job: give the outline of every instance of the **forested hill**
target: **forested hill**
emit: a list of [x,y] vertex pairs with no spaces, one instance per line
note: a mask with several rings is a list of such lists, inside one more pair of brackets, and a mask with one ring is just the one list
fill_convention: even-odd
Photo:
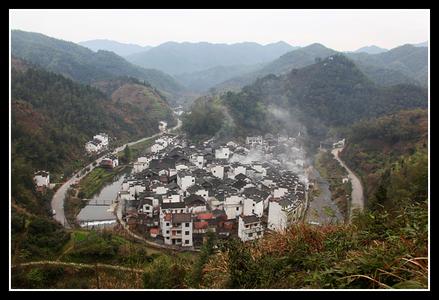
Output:
[[[330,126],[343,126],[351,124],[361,119],[373,117],[395,112],[402,109],[421,107],[427,108],[427,90],[417,86],[409,85],[398,85],[390,87],[381,87],[375,84],[358,69],[355,64],[343,55],[337,54],[312,65],[299,69],[295,69],[283,76],[270,75],[258,80],[254,84],[244,87],[242,91],[237,93],[229,92],[221,96],[221,102],[233,118],[235,127],[243,131],[261,133],[285,127],[286,122],[296,120],[305,125],[311,134],[317,137],[325,136]],[[203,112],[197,115],[202,116]]]
[[[130,99],[130,89],[134,90],[137,96],[136,101],[114,101],[96,88],[79,84],[62,76],[41,69],[27,66],[22,60],[12,59],[11,83],[12,131],[12,149],[13,163],[20,161],[28,165],[32,169],[44,169],[54,173],[62,174],[69,171],[75,161],[85,155],[84,144],[99,132],[106,132],[119,143],[150,135],[158,131],[158,122],[163,119],[175,123],[171,110],[164,99],[151,88],[140,83],[121,80],[116,90],[123,97]],[[120,92],[121,87],[126,90]]]
[[365,188],[365,192],[370,205],[378,204],[390,207],[397,205],[404,201],[426,199],[428,194],[427,188],[428,180],[428,113],[426,109],[416,109],[414,110],[406,110],[377,118],[370,119],[354,124],[347,135],[347,145],[340,155],[343,159],[361,178]]
[[170,76],[158,70],[152,69],[145,69],[131,64],[121,57],[112,52],[102,50],[95,52],[87,48],[74,43],[61,40],[49,37],[42,34],[17,30],[11,31],[11,47],[12,55],[27,60],[53,72],[58,73],[64,76],[83,83],[91,83],[102,80],[106,80],[121,76],[131,76],[147,82],[157,88],[162,90],[175,98],[180,93],[184,92],[184,88],[180,85]]
[[[417,47],[410,45],[403,45],[382,53],[370,54],[362,52],[358,53],[351,52],[343,54],[354,62],[360,70],[378,85],[385,86],[390,86],[398,84],[409,84],[420,85],[426,88],[428,77],[428,48],[424,47]],[[244,86],[252,83],[258,78],[271,74],[279,75],[287,73],[294,69],[301,68],[313,64],[318,60],[324,59],[331,55],[341,53],[317,43],[299,49],[293,50],[268,63],[262,68],[253,72],[230,79],[215,86],[214,89],[218,91],[238,91]]]

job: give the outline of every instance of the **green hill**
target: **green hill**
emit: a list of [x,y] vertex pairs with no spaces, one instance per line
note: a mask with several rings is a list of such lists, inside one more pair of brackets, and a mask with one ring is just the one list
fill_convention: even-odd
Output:
[[184,88],[180,85],[170,76],[160,71],[152,69],[145,69],[131,64],[121,57],[112,52],[102,50],[95,52],[87,48],[74,43],[49,37],[42,34],[17,30],[11,31],[11,47],[12,55],[24,59],[40,66],[46,69],[82,83],[92,83],[96,81],[106,80],[121,76],[130,76],[149,83],[175,99],[179,94],[184,92]]
[[360,176],[365,187],[365,192],[370,204],[377,203],[391,207],[402,201],[416,197],[426,198],[428,194],[426,188],[428,180],[428,154],[427,150],[428,140],[428,114],[426,109],[403,110],[393,114],[358,122],[351,127],[347,136],[347,145],[341,154],[342,159]]
[[[134,79],[120,79],[111,98],[95,88],[77,83],[60,75],[27,65],[25,62],[14,58],[12,62],[11,86],[12,152],[13,185],[18,187],[12,190],[12,199],[18,203],[20,198],[23,194],[19,192],[23,187],[23,182],[20,178],[29,178],[23,181],[28,182],[34,171],[40,169],[48,170],[52,175],[53,180],[62,175],[68,175],[84,161],[85,155],[84,144],[99,132],[107,132],[113,139],[113,143],[120,143],[151,135],[158,132],[158,121],[167,119],[171,124],[175,123],[172,111],[164,98],[152,88],[141,83]],[[120,101],[114,95],[117,95],[127,100]],[[21,172],[21,167],[25,167],[26,173]]]
[[[427,83],[428,69],[427,48],[423,47],[416,47],[409,45],[404,45],[382,53],[370,54],[362,52],[358,53],[344,53],[342,54],[351,59],[364,74],[377,84],[383,86],[389,86],[399,84],[411,84],[420,85],[426,87]],[[282,56],[267,64],[262,68],[253,72],[229,79],[221,83],[214,87],[218,92],[227,91],[238,91],[244,86],[253,83],[256,79],[261,78],[269,74],[281,75],[289,72],[293,69],[298,69],[313,64],[317,61],[340,52],[327,48],[320,44],[315,43],[305,47],[290,51]]]
[[329,127],[346,126],[362,119],[388,114],[403,109],[422,107],[427,107],[427,91],[421,87],[410,85],[397,85],[389,87],[382,87],[375,84],[362,73],[351,60],[342,55],[336,54],[319,62],[301,69],[296,69],[285,75],[280,76],[270,75],[258,80],[254,84],[244,87],[240,93],[229,92],[221,96],[221,102],[233,118],[236,127],[241,134],[248,133],[264,133],[272,131],[277,131],[287,128],[298,130],[296,123],[303,124],[314,138],[322,138],[327,134]]

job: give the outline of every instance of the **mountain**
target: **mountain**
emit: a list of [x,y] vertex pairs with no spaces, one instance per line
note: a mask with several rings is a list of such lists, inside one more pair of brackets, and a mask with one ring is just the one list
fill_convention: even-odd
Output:
[[260,69],[262,66],[262,64],[256,64],[254,65],[243,65],[221,66],[214,67],[206,70],[189,73],[185,73],[178,75],[174,76],[177,81],[188,89],[197,92],[204,92],[216,85],[231,78],[239,76]]
[[428,47],[428,41],[424,41],[426,42],[416,43],[418,44],[412,44],[413,46],[418,47]]
[[142,46],[134,44],[120,43],[120,42],[104,39],[96,39],[94,40],[90,40],[77,43],[82,46],[86,47],[96,52],[99,50],[104,50],[116,53],[118,55],[124,57],[136,53],[149,50],[153,47],[149,46]]
[[291,51],[268,63],[262,69],[244,75],[233,78],[221,83],[214,87],[218,91],[232,90],[237,91],[244,86],[252,83],[258,78],[271,74],[279,75],[290,71],[293,69],[301,68],[315,63],[317,59],[323,59],[331,55],[336,53],[336,51],[328,48],[318,43],[314,43],[305,47]]
[[251,42],[246,42],[234,44],[215,44],[204,42],[196,43],[182,42],[184,43],[171,42],[167,42],[151,49],[145,52],[133,54],[126,57],[127,60],[142,67],[158,69],[172,75],[177,75],[196,72],[219,66],[248,65],[252,65],[267,62],[276,58],[283,54],[296,48],[284,42],[279,42],[266,45],[262,45]]
[[347,53],[346,55],[360,65],[367,65],[371,67],[375,67],[381,69],[385,69],[399,72],[408,77],[417,80],[422,86],[427,86],[428,62],[428,49],[425,47],[417,47],[407,44],[392,49],[386,52],[372,55],[365,53]]
[[[343,53],[353,61],[361,71],[377,84],[384,86],[389,86],[397,84],[415,84],[427,87],[428,66],[427,49],[422,47],[418,48],[408,44],[377,54],[369,54],[364,52],[354,53],[355,52]],[[244,86],[252,83],[258,78],[271,74],[279,75],[296,68],[300,68],[314,63],[316,60],[323,59],[338,52],[332,49],[327,48],[320,44],[312,44],[312,45],[288,52],[277,59],[267,64],[261,69],[244,75],[229,79],[215,86],[215,90],[221,92],[229,90],[234,91],[238,91]]]
[[42,34],[22,31],[18,30],[13,30],[11,34],[11,49],[12,55],[27,60],[40,66],[48,70],[80,82],[89,84],[96,81],[106,80],[121,76],[128,76],[138,78],[139,80],[146,81],[155,87],[165,92],[167,96],[175,97],[185,89],[180,85],[170,76],[160,71],[152,69],[145,69],[131,64],[121,57],[112,52],[100,50],[96,53],[85,47],[69,42],[49,37]]
[[[401,84],[388,87],[383,87],[376,84],[371,80],[349,59],[344,55],[336,54],[311,65],[298,69],[294,69],[290,72],[281,76],[268,75],[245,87],[239,92],[229,92],[219,96],[213,96],[213,99],[220,98],[223,105],[233,119],[236,134],[259,134],[287,129],[299,131],[298,123],[304,125],[312,136],[322,138],[327,134],[328,128],[349,125],[359,120],[391,113],[402,109],[419,108],[427,108],[427,90],[421,87]],[[200,128],[195,125],[191,128]],[[220,125],[217,130],[221,129]]]
[[376,54],[388,51],[388,49],[383,48],[373,45],[369,46],[362,47],[355,51],[354,52],[358,53],[362,52],[370,54]]

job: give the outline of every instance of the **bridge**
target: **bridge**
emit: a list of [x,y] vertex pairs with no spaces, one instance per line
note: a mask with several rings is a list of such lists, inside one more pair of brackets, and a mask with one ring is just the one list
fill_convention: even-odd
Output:
[[84,201],[89,201],[88,205],[97,206],[109,206],[113,204],[114,200],[100,199],[101,200],[93,199],[81,199]]

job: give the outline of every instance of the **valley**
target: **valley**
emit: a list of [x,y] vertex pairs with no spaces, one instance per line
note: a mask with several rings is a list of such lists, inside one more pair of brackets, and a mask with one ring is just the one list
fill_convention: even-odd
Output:
[[326,47],[339,44],[330,36],[305,43],[297,37],[263,43],[248,41],[250,36],[231,42],[185,40],[181,37],[158,42],[158,27],[149,27],[137,42],[103,35],[82,35],[82,41],[22,29],[18,26],[10,30],[10,168],[10,211],[11,289],[223,289],[228,290],[241,289],[423,289],[429,289],[429,170],[430,138],[429,43],[415,43],[411,40],[386,44],[363,38],[349,47]]

